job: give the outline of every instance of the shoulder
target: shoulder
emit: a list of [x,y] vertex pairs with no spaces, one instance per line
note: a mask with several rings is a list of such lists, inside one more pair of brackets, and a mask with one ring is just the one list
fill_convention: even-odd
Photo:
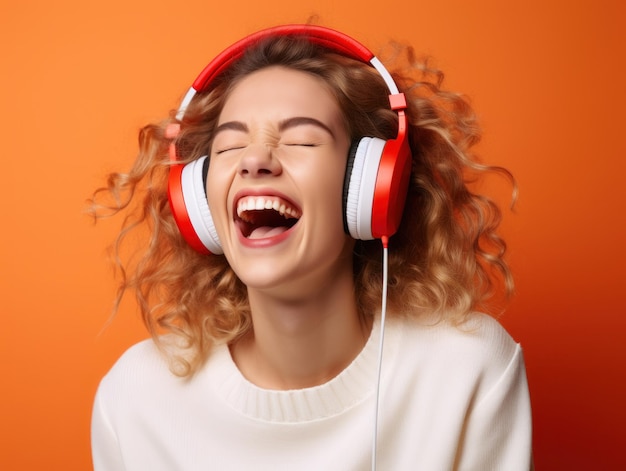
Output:
[[142,396],[149,391],[165,395],[183,386],[190,381],[173,373],[172,363],[168,345],[172,345],[169,336],[161,338],[160,346],[152,339],[147,339],[137,343],[125,351],[101,380],[98,390],[98,395],[102,400],[113,401],[125,401],[131,404],[134,400],[143,401]]
[[497,320],[490,316],[480,313],[471,313],[462,323],[452,323],[448,321],[410,320],[401,321],[405,339],[408,344],[420,349],[427,349],[438,354],[455,356],[466,355],[475,360],[483,359],[510,359],[520,347]]
[[166,404],[180,403],[183,409],[201,398],[207,377],[200,372],[191,377],[178,376],[172,370],[171,352],[168,348],[172,346],[171,337],[162,337],[159,346],[151,339],[142,341],[132,346],[124,352],[101,380],[95,397],[95,410],[112,423],[127,424],[133,421],[140,423],[150,419],[156,413],[171,413],[174,409]]
[[111,368],[106,377],[114,377],[125,376],[134,373],[137,369],[146,370],[160,369],[163,366],[165,359],[152,339],[146,339],[135,344],[128,348],[118,359]]
[[144,384],[152,382],[154,379],[165,376],[169,376],[170,372],[166,360],[152,339],[146,339],[130,347],[121,355],[102,379],[99,388],[99,394],[105,396],[114,394],[117,396],[122,391],[132,390],[134,385],[140,382]]
[[424,320],[400,320],[394,328],[402,330],[399,352],[399,359],[403,370],[414,377],[427,378],[434,384],[438,383],[469,387],[479,395],[485,394],[505,376],[524,372],[524,367],[521,347],[509,334],[495,318],[481,313],[472,313],[461,324],[454,324],[446,321],[432,322]]

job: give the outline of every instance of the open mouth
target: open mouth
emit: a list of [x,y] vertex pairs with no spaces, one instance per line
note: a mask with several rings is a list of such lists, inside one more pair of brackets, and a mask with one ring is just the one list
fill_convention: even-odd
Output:
[[244,237],[251,239],[269,238],[283,233],[295,225],[301,216],[301,211],[292,204],[282,198],[274,196],[247,196],[238,200],[236,211],[236,222]]

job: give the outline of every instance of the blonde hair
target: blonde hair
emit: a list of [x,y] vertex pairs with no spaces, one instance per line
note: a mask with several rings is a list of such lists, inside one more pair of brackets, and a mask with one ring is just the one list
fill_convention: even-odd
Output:
[[[459,320],[474,309],[483,309],[502,283],[507,294],[513,291],[512,275],[503,257],[507,247],[496,231],[502,216],[492,199],[471,192],[468,181],[485,172],[498,172],[513,180],[506,169],[482,165],[472,157],[471,148],[481,137],[474,112],[462,96],[442,90],[443,74],[416,58],[412,48],[393,45],[392,74],[408,99],[409,135],[413,157],[410,187],[400,230],[390,241],[389,274],[389,315],[417,316],[434,312],[444,319]],[[116,264],[122,271],[117,303],[129,289],[134,291],[145,324],[159,346],[162,332],[172,332],[188,352],[173,359],[173,371],[182,376],[193,375],[215,344],[232,342],[252,328],[246,290],[223,256],[197,254],[182,239],[169,208],[166,184],[170,165],[165,127],[176,119],[173,111],[164,122],[146,125],[139,134],[139,154],[129,172],[110,174],[106,186],[95,191],[90,207],[96,219],[123,211],[127,214],[115,244]],[[280,66],[306,72],[322,78],[336,98],[345,117],[348,130],[353,139],[368,136],[392,139],[397,131],[397,114],[389,109],[387,86],[371,66],[318,47],[303,37],[277,37],[266,40],[251,49],[212,83],[211,89],[194,97],[181,121],[181,131],[176,143],[182,162],[189,162],[209,153],[212,135],[224,103],[240,79],[263,67]],[[381,302],[381,241],[355,241],[354,264],[357,303],[363,316],[374,316]],[[122,261],[121,254],[130,234],[147,227],[149,241]]]

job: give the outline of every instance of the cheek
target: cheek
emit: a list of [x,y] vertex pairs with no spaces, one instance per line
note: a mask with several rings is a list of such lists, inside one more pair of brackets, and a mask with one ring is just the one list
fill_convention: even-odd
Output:
[[323,199],[330,194],[341,194],[343,190],[343,185],[346,168],[346,160],[340,156],[334,155],[328,158],[318,159],[314,157],[304,164],[300,162],[294,165],[290,165],[289,173],[298,184],[306,187],[319,195],[320,199]]
[[315,207],[315,214],[314,218],[316,225],[323,226],[332,231],[339,230],[343,231],[343,194],[344,186],[345,166],[342,162],[341,158],[333,160],[332,164],[327,165],[322,168],[308,169],[308,173],[304,174],[305,179],[300,181],[307,181],[306,192],[311,201],[311,207]]

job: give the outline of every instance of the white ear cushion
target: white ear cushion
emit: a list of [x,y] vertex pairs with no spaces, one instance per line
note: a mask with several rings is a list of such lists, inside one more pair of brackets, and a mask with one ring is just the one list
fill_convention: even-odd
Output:
[[181,177],[181,185],[186,208],[192,225],[199,238],[208,250],[214,254],[222,254],[223,252],[211,215],[204,186],[203,171],[203,165],[208,156],[204,156],[197,160],[189,163],[183,169]]
[[365,137],[361,139],[357,147],[349,182],[348,195],[346,201],[346,220],[349,232],[354,239],[365,240],[370,240],[374,238],[372,232],[372,219],[373,203],[378,171],[383,151],[386,141],[378,138]]

